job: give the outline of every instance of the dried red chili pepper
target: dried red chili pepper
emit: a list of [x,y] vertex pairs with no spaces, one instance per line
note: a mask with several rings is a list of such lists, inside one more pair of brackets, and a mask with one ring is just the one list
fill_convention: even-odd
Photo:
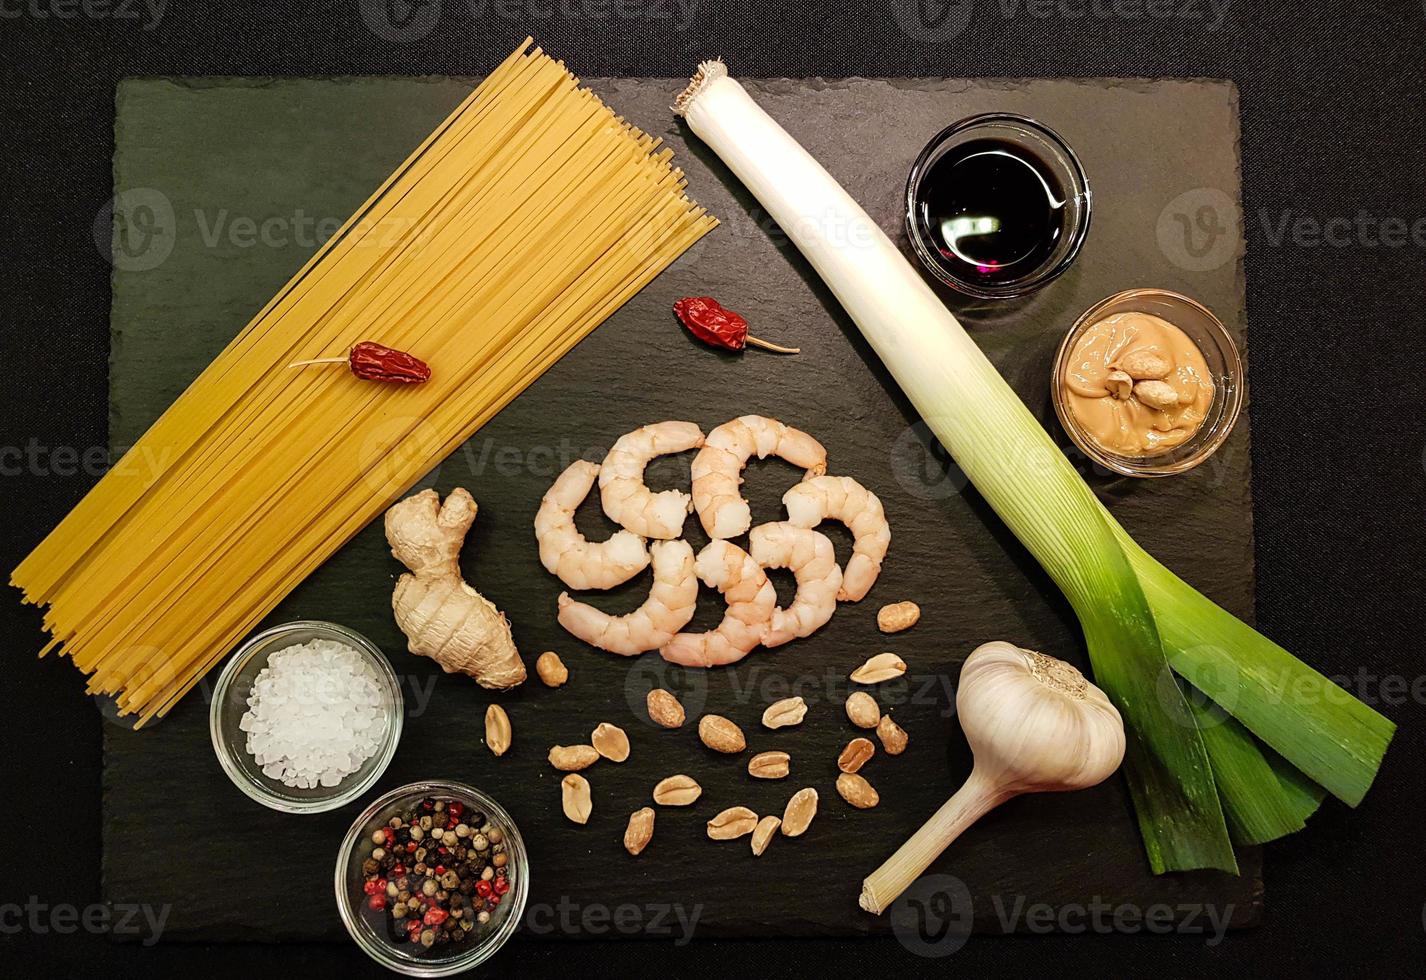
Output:
[[431,378],[431,369],[426,363],[412,355],[371,341],[364,341],[355,345],[346,358],[329,358],[306,360],[293,363],[291,367],[317,364],[346,363],[354,375],[360,379],[399,383],[423,383]]
[[674,312],[687,329],[697,338],[711,345],[734,351],[741,351],[749,344],[772,352],[792,354],[799,353],[800,349],[780,346],[749,335],[747,322],[741,315],[726,309],[712,297],[684,297],[673,304]]

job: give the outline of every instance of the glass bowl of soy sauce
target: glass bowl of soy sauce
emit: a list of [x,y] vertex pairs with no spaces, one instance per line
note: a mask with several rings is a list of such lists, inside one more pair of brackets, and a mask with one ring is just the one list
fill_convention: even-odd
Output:
[[1009,113],[988,113],[968,117],[944,129],[927,144],[912,167],[906,187],[906,225],[909,238],[921,263],[939,280],[958,292],[980,299],[1002,299],[1023,296],[1053,281],[1074,262],[1089,229],[1092,196],[1084,169],[1068,144],[1053,130],[1030,117]]

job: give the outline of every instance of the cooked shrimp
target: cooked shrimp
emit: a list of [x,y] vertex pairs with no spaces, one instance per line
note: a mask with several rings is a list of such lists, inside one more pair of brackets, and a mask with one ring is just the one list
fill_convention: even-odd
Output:
[[598,464],[578,459],[563,471],[543,497],[534,522],[541,562],[548,571],[558,576],[565,585],[575,590],[608,589],[627,581],[648,566],[650,558],[643,539],[627,530],[620,530],[604,542],[589,542],[576,528],[574,518],[576,510],[592,488],[600,470]]
[[877,579],[890,543],[890,531],[882,505],[877,496],[849,477],[816,476],[794,486],[782,497],[791,525],[804,528],[813,528],[826,519],[836,520],[846,525],[854,536],[853,554],[847,563],[837,598],[843,601],[858,601],[865,596]]
[[604,459],[599,475],[602,507],[607,516],[634,534],[657,539],[675,539],[681,535],[684,522],[692,509],[690,496],[682,491],[673,489],[655,493],[648,489],[643,480],[646,464],[657,456],[681,452],[701,447],[704,443],[703,432],[692,422],[666,421],[642,427],[619,438]]
[[724,618],[714,630],[702,633],[679,633],[662,646],[660,653],[666,660],[686,666],[716,666],[739,661],[758,645],[776,604],[776,592],[764,571],[747,552],[725,540],[713,540],[699,554],[694,568],[698,576],[708,586],[718,589],[724,596],[727,606]]
[[699,584],[694,570],[695,560],[691,546],[682,540],[654,542],[651,547],[654,581],[649,597],[639,608],[626,615],[612,616],[562,593],[558,600],[558,621],[572,635],[600,649],[624,655],[634,655],[659,648],[670,641],[694,616]]
[[751,525],[750,507],[741,495],[742,471],[752,454],[761,459],[773,454],[807,469],[808,479],[826,471],[826,449],[806,433],[769,418],[747,415],[719,426],[711,432],[692,464],[692,491],[694,504],[704,529],[714,539],[727,539],[743,534]]
[[831,540],[817,531],[781,522],[761,525],[751,530],[749,553],[762,568],[785,568],[792,571],[797,581],[797,593],[787,608],[774,608],[761,639],[763,645],[771,648],[811,634],[830,619],[835,610],[842,577]]

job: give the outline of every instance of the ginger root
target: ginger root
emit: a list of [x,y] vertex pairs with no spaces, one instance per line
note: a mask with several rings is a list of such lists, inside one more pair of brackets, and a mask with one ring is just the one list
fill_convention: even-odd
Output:
[[464,672],[489,689],[509,689],[525,681],[526,671],[513,640],[508,620],[497,608],[463,580],[458,559],[465,537],[477,515],[477,504],[465,489],[455,488],[442,505],[436,490],[428,489],[395,504],[385,514],[385,531],[394,556],[411,570],[396,582],[392,603],[397,624],[408,639],[411,653],[432,658],[448,673]]

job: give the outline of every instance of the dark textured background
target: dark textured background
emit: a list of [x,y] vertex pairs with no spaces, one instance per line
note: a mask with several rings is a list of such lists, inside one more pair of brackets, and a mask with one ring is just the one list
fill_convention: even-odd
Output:
[[[1187,3],[1095,9],[976,0],[960,33],[958,13],[920,18],[909,0],[850,6],[594,3],[452,2],[425,36],[401,45],[365,27],[357,0],[310,6],[171,3],[153,29],[125,16],[95,17],[39,0],[38,12],[8,0],[0,7],[6,163],[0,245],[6,264],[0,324],[7,370],[3,447],[103,447],[109,270],[93,245],[92,226],[109,193],[113,85],[131,74],[479,73],[530,30],[586,74],[675,75],[710,52],[727,56],[738,73],[762,75],[1197,75],[1233,78],[1241,88],[1249,314],[1253,324],[1253,404],[1260,625],[1403,724],[1381,783],[1356,814],[1330,803],[1304,834],[1267,849],[1268,912],[1263,927],[1209,947],[1201,938],[1125,936],[976,940],[938,967],[983,972],[1041,970],[1282,975],[1320,968],[1399,976],[1423,960],[1421,643],[1424,482],[1425,247],[1364,240],[1291,235],[1292,221],[1345,219],[1375,230],[1426,218],[1422,166],[1426,129],[1420,117],[1426,13],[1419,2],[1232,5],[1216,28],[1210,9]],[[99,721],[68,666],[31,662],[36,613],[0,602],[0,634],[13,664],[0,688],[0,707],[11,720],[0,770],[11,804],[0,901],[87,904],[98,900]],[[579,944],[522,943],[502,966],[531,975],[582,973],[800,975],[814,968],[885,973],[928,965],[889,942],[667,944]],[[213,975],[365,966],[346,946],[122,948],[90,935],[0,936],[4,966],[37,974],[198,970]],[[72,474],[65,452],[46,452],[39,468],[5,457],[3,559],[8,568],[76,501],[93,479]]]

